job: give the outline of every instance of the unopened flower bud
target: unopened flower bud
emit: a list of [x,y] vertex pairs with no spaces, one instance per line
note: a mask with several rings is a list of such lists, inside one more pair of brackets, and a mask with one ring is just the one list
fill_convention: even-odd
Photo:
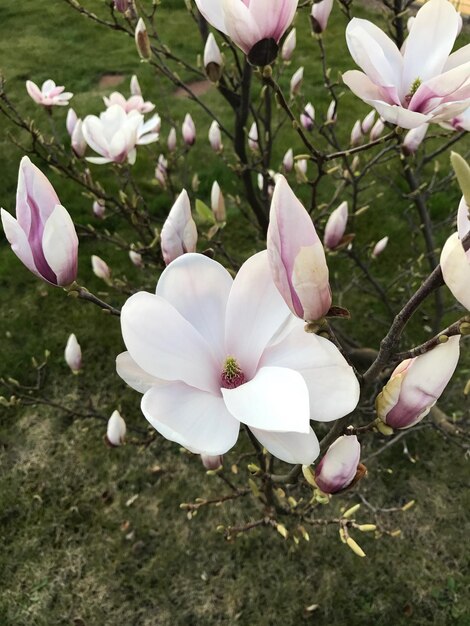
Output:
[[286,37],[281,50],[281,57],[284,62],[290,61],[296,47],[296,30],[297,29],[293,28]]
[[332,100],[329,105],[327,112],[326,119],[328,123],[335,123],[337,118],[336,112],[337,106],[336,100]]
[[150,59],[151,55],[151,51],[150,42],[146,27],[144,22],[142,18],[139,18],[136,28],[135,33],[135,40],[136,46],[138,53],[142,60],[146,60]]
[[129,250],[129,257],[131,261],[135,266],[139,268],[143,266],[143,259],[141,254],[133,250]]
[[114,9],[121,13],[125,13],[129,8],[129,0],[114,0]]
[[339,245],[344,235],[346,229],[348,218],[348,203],[345,201],[339,205],[339,207],[332,212],[326,224],[324,236],[324,244],[328,249],[333,250]]
[[66,363],[74,374],[76,374],[80,371],[82,363],[82,355],[81,348],[74,333],[68,337],[64,355]]
[[182,127],[182,133],[183,139],[187,146],[191,146],[195,143],[196,139],[196,128],[193,120],[190,114],[187,113],[184,120]]
[[119,411],[115,410],[112,414],[108,421],[107,427],[106,438],[107,443],[112,447],[117,447],[123,444],[124,442],[126,431],[126,424]]
[[351,146],[356,146],[360,144],[362,140],[363,136],[362,133],[362,129],[360,120],[357,120],[354,125],[351,132],[350,141]]
[[372,254],[372,258],[376,258],[384,251],[388,244],[389,238],[388,236],[385,236],[376,243],[373,249]]
[[93,203],[92,208],[93,214],[99,219],[103,219],[105,215],[105,204],[103,200],[95,200]]
[[289,148],[286,152],[284,156],[282,164],[284,169],[285,173],[288,173],[292,171],[294,166],[294,157],[292,148]]
[[293,75],[290,82],[290,92],[291,98],[299,94],[302,85],[304,72],[304,67],[300,67]]
[[81,158],[85,155],[87,144],[83,132],[83,123],[81,119],[78,119],[75,124],[72,132],[71,139],[71,145],[73,150],[77,157]]
[[72,136],[73,131],[76,123],[78,119],[78,117],[76,113],[73,108],[69,108],[66,119],[66,128],[69,135]]
[[105,282],[109,282],[111,277],[111,271],[109,267],[105,261],[96,255],[92,255],[91,260],[93,273],[99,278],[105,281]]
[[370,141],[375,141],[380,138],[385,128],[385,126],[383,120],[379,117],[375,123],[371,131],[370,136]]
[[167,168],[168,164],[167,160],[162,153],[158,158],[156,167],[155,172],[155,177],[160,186],[165,189],[167,184]]
[[214,83],[218,82],[222,74],[223,65],[223,61],[221,53],[216,41],[212,33],[209,33],[206,42],[204,50],[204,67],[209,80]]
[[168,151],[173,152],[176,150],[177,143],[177,139],[176,128],[172,127],[169,132],[167,142]]
[[197,241],[197,230],[196,225],[192,217],[189,196],[184,189],[175,202],[162,228],[161,235],[161,247],[164,260],[167,265],[176,258],[187,252],[195,252]]
[[208,136],[211,147],[215,152],[221,152],[223,149],[221,134],[220,127],[218,123],[214,120],[210,126]]
[[142,96],[142,93],[140,85],[138,79],[136,75],[131,76],[130,87],[130,91],[132,96]]
[[253,122],[249,131],[248,136],[248,145],[250,149],[254,152],[257,152],[259,149],[259,140],[258,129],[256,123],[257,122]]
[[361,123],[361,129],[363,134],[366,135],[371,131],[374,125],[376,112],[373,108],[364,118]]
[[406,134],[402,144],[402,149],[405,155],[410,155],[415,154],[425,137],[429,126],[428,124],[423,124],[419,126],[408,131]]
[[303,112],[300,116],[300,120],[303,127],[305,129],[308,131],[312,130],[314,126],[315,112],[313,105],[309,102],[305,107]]
[[226,217],[225,202],[223,194],[217,181],[214,181],[211,192],[211,207],[215,218],[217,222],[222,223],[226,221]]
[[216,470],[223,465],[223,456],[221,455],[213,456],[201,454],[201,460],[204,467],[208,470]]
[[360,458],[361,449],[359,441],[355,435],[343,435],[334,441],[318,464],[315,471],[315,481],[317,485],[323,493],[333,494],[343,490],[351,484],[356,476]]
[[321,0],[313,3],[311,14],[311,22],[313,33],[320,34],[325,31],[331,11],[333,7],[333,0]]

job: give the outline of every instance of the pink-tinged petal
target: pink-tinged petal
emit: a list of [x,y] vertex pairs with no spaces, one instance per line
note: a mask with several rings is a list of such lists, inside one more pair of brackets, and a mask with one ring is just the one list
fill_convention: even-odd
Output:
[[393,94],[389,97],[390,92],[374,84],[366,74],[357,70],[349,70],[342,75],[343,82],[347,85],[354,94],[365,102],[379,101],[388,99],[390,104],[399,103],[398,98],[394,99]]
[[311,427],[308,434],[292,432],[283,433],[266,431],[255,428],[249,428],[258,440],[272,455],[281,460],[288,463],[310,465],[318,457],[320,450],[318,440]]
[[27,80],[26,83],[26,87],[27,91],[30,96],[36,103],[41,104],[42,104],[43,98],[42,92],[39,88],[33,81]]
[[470,310],[470,262],[465,252],[457,232],[447,239],[441,253],[440,262],[444,280],[447,286],[457,301],[468,310]]
[[444,0],[429,0],[418,12],[411,28],[406,44],[403,61],[402,94],[409,94],[412,85],[418,78],[423,82],[441,73],[452,49],[457,36],[459,24],[458,15],[451,2]]
[[247,54],[255,44],[264,38],[258,25],[253,17],[249,7],[239,0],[220,0],[223,8],[225,28],[228,36]]
[[447,60],[443,68],[443,73],[448,71],[460,65],[470,62],[470,44],[467,44],[450,55]]
[[51,79],[47,79],[42,85],[41,90],[44,95],[49,95],[56,87],[56,86],[55,82]]
[[[464,65],[459,66],[443,74],[433,77],[427,81],[422,83],[409,102],[409,109],[413,111],[418,111],[426,113],[432,110],[436,105],[440,103],[440,98],[445,98],[453,95],[468,82],[470,75],[470,61]],[[452,100],[459,100],[464,99],[461,97],[452,97]],[[470,88],[464,97],[470,97]]]
[[425,138],[429,127],[428,123],[420,126],[413,129],[409,130],[404,139],[402,145],[402,149],[406,155],[410,155],[415,153]]
[[169,302],[204,338],[212,350],[215,360],[222,365],[227,355],[225,348],[225,315],[227,303],[233,280],[227,270],[219,263],[203,255],[190,253],[180,256],[167,266],[161,275],[156,288],[156,294]]
[[326,493],[333,494],[346,488],[355,478],[360,460],[361,448],[359,441],[355,435],[343,435],[334,441],[325,454],[315,469],[315,480],[320,490]]
[[174,441],[196,453],[214,456],[224,454],[234,446],[237,441],[240,423],[226,409],[222,398],[178,382],[163,386],[153,387],[143,395],[141,406],[142,412],[155,429],[168,439]]
[[298,0],[269,0],[269,3],[265,0],[250,0],[249,5],[249,10],[260,31],[261,39],[266,38],[271,38],[278,42],[292,21],[294,17],[298,4]]
[[457,226],[459,238],[462,240],[470,231],[470,220],[469,215],[470,209],[465,201],[465,197],[462,197],[458,207],[457,218]]
[[66,128],[69,135],[72,136],[75,126],[78,120],[78,117],[76,113],[73,108],[70,108],[67,113],[66,124]]
[[138,138],[137,145],[147,145],[154,142],[158,141],[159,137],[159,133],[147,133],[143,135],[142,135]]
[[324,240],[325,246],[330,249],[334,249],[340,242],[345,234],[348,218],[348,203],[345,201],[340,204],[338,208],[333,211],[330,216],[325,227]]
[[183,189],[172,207],[166,220],[162,228],[160,237],[162,253],[165,263],[168,264],[175,259],[185,253],[191,252],[195,252],[197,241],[197,228],[191,214],[191,209],[189,197],[185,189]]
[[140,292],[130,297],[123,306],[121,314],[121,325],[123,338],[132,359],[143,369],[153,376],[170,381],[181,381],[196,388],[214,393],[219,395],[220,364],[215,363],[208,345],[194,327],[168,302],[161,297],[144,292]]
[[[437,123],[452,121],[465,113],[468,109],[469,99],[459,100],[453,102],[443,102],[431,112],[431,121]],[[468,87],[464,87],[465,91],[469,90],[470,94],[470,84]],[[458,90],[452,97],[457,95],[463,90]],[[462,130],[466,130],[463,126]]]
[[102,124],[98,117],[90,115],[83,120],[82,131],[87,144],[96,152],[104,156],[107,156],[109,152],[109,145],[107,139],[104,134]]
[[113,159],[104,157],[86,157],[86,161],[87,161],[94,164],[105,164],[114,162]]
[[277,342],[273,342],[265,351],[260,363],[260,367],[283,367],[297,371],[303,376],[308,388],[310,400],[310,419],[323,422],[335,420],[348,414],[354,410],[359,400],[360,387],[352,369],[334,344],[326,339],[304,331],[304,323],[300,320],[295,320],[279,338]]
[[57,277],[56,283],[60,286],[68,286],[77,278],[78,251],[78,239],[72,219],[66,209],[62,205],[57,205],[45,225],[42,240],[42,246],[45,258],[47,263]]
[[266,431],[310,433],[309,418],[309,395],[307,386],[301,374],[293,370],[279,367],[262,367],[252,380],[234,389],[222,389],[222,394],[227,408],[233,416],[246,425]]
[[379,28],[367,20],[353,18],[349,23],[346,29],[346,40],[351,55],[356,63],[376,85],[391,86],[399,86],[402,68],[402,58],[399,50],[390,38]]
[[228,34],[228,32],[225,26],[225,22],[223,8],[223,4],[221,0],[195,0],[199,11],[210,24],[223,33]]
[[240,269],[235,279],[228,299],[226,315],[226,327],[225,331],[227,354],[235,357],[247,379],[251,378],[255,373],[260,358],[267,344],[280,327],[290,315],[289,311],[273,282],[271,277],[266,250],[249,258]]
[[135,148],[134,148],[130,150],[127,156],[127,159],[129,164],[132,165],[135,163],[136,159],[137,152]]
[[52,185],[42,171],[33,164],[28,157],[24,156],[21,160],[19,168],[17,193],[16,198],[16,215],[19,223],[31,242],[31,238],[40,240],[42,236],[42,230],[43,226],[53,211],[55,207],[60,201]]
[[369,100],[368,103],[375,108],[384,120],[396,125],[405,129],[410,129],[415,128],[425,123],[429,122],[431,118],[431,114],[424,114],[406,109],[396,105],[392,105],[379,101]]
[[167,385],[168,383],[152,376],[136,364],[128,352],[123,352],[116,357],[116,370],[118,375],[125,381],[128,386],[142,394],[146,392],[154,386],[158,386]]
[[126,133],[120,130],[114,134],[111,141],[109,145],[109,156],[116,161],[121,162],[126,155],[128,151],[128,147]]
[[34,261],[30,246],[25,233],[17,221],[8,212],[1,208],[1,218],[5,235],[11,246],[13,252],[29,270],[39,277],[41,276],[36,267]]

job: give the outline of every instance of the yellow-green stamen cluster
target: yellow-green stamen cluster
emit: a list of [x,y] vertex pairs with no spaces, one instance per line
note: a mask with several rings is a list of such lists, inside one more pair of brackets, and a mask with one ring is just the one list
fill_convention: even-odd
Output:
[[237,387],[241,385],[245,382],[245,377],[236,359],[232,356],[228,356],[225,360],[221,376],[221,387],[228,389],[232,389]]

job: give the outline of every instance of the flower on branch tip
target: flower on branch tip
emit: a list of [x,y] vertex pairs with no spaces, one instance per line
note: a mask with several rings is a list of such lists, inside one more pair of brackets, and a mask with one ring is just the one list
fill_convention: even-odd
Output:
[[355,62],[364,71],[352,70],[343,74],[343,80],[353,93],[378,111],[384,120],[407,129],[415,128],[425,123],[447,121],[462,113],[469,106],[470,92],[470,45],[465,46],[451,54],[460,26],[459,15],[449,0],[429,0],[419,10],[411,25],[409,35],[400,51],[394,43],[382,30],[369,21],[355,18],[350,21],[346,30],[346,38],[349,50]]
[[313,32],[317,34],[321,34],[326,30],[328,22],[329,17],[333,7],[333,0],[320,0],[313,3],[311,11],[311,23]]
[[292,22],[297,8],[298,0],[196,0],[197,7],[205,19],[218,30],[228,36],[247,56],[252,65],[264,66],[274,62],[278,52],[278,43]]
[[61,204],[53,187],[44,174],[25,155],[20,162],[16,202],[16,220],[5,209],[1,209],[1,217],[4,230],[13,251],[26,267],[38,277],[55,286],[67,286],[74,282],[77,276],[78,254],[78,239],[73,222],[68,212]]
[[165,222],[162,228],[160,238],[161,248],[164,261],[167,265],[180,256],[189,252],[195,252],[198,237],[196,225],[192,217],[189,196],[184,188],[173,205]]
[[297,29],[293,28],[286,37],[282,46],[281,53],[281,57],[284,62],[289,62],[295,50],[296,46],[296,30]]
[[221,133],[220,127],[217,121],[214,120],[211,124],[208,135],[210,145],[212,149],[216,152],[222,152],[223,148]]
[[325,454],[315,469],[315,481],[320,490],[324,493],[333,494],[343,490],[351,484],[356,476],[360,460],[361,448],[359,441],[355,435],[343,435],[334,441]]
[[26,89],[31,98],[37,103],[47,108],[54,106],[67,106],[70,100],[73,96],[73,93],[69,92],[65,92],[63,86],[57,86],[53,80],[49,79],[42,84],[41,90],[32,80],[26,80]]
[[348,219],[348,203],[344,200],[331,214],[325,227],[324,240],[325,247],[333,251],[340,243],[345,233]]
[[72,334],[68,338],[64,354],[65,361],[73,373],[76,374],[80,371],[82,364],[82,355],[81,348],[74,333]]
[[126,425],[125,421],[120,414],[116,409],[112,414],[107,423],[106,442],[112,447],[117,447],[123,444],[124,442],[126,431]]
[[109,283],[111,278],[111,270],[107,263],[100,257],[96,255],[91,255],[91,260],[92,268],[94,275],[103,280],[107,283]]
[[376,243],[372,251],[372,258],[376,258],[384,251],[388,244],[389,238],[388,236],[385,236]]
[[205,45],[203,58],[203,62],[206,73],[210,81],[214,83],[217,83],[221,77],[223,66],[223,59],[219,48],[213,34],[209,32]]
[[376,399],[376,408],[378,417],[386,424],[392,428],[399,429],[409,428],[422,420],[436,403],[446,387],[456,368],[460,351],[459,347],[460,335],[449,337],[447,341],[418,356],[401,362],[393,372],[389,380]]
[[298,317],[307,321],[315,321],[324,317],[330,309],[332,301],[329,283],[329,273],[324,250],[310,216],[296,196],[283,176],[279,174],[272,199],[267,239],[267,247],[270,266],[274,282],[289,308]]
[[186,145],[191,146],[195,143],[196,139],[196,129],[195,124],[191,115],[188,112],[185,116],[182,126],[182,136],[184,141]]
[[234,279],[219,263],[203,255],[186,253],[170,263],[160,277],[155,295],[143,292],[131,296],[122,308],[121,323],[123,338],[128,351],[117,357],[117,373],[132,387],[143,394],[141,408],[146,418],[162,435],[195,453],[213,456],[224,454],[236,443],[241,423],[245,424],[264,447],[285,462],[309,464],[318,456],[319,446],[309,420],[332,421],[352,411],[358,402],[359,386],[352,370],[336,347],[327,339],[305,333],[303,322],[292,315],[272,282],[266,250],[247,260]]

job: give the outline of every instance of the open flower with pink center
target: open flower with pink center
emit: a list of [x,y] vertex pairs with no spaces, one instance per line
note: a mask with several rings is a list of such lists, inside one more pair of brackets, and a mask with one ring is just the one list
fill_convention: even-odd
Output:
[[207,21],[220,31],[231,38],[237,46],[247,54],[250,61],[256,65],[265,65],[271,63],[277,55],[279,41],[292,22],[297,8],[298,0],[196,0],[197,7]]
[[37,103],[45,107],[60,106],[67,106],[70,100],[73,96],[73,93],[64,91],[64,86],[57,86],[53,80],[49,79],[43,83],[41,89],[31,80],[26,81],[26,89],[31,98]]
[[468,107],[470,95],[470,45],[466,45],[451,54],[460,26],[459,15],[449,0],[429,0],[418,12],[411,26],[409,35],[400,51],[395,44],[383,31],[369,21],[355,18],[350,21],[346,30],[347,45],[354,60],[363,71],[352,70],[343,74],[343,80],[356,95],[376,109],[384,120],[408,129],[414,128],[429,122],[442,122],[456,117]]
[[352,370],[336,347],[329,340],[305,332],[303,322],[291,314],[272,281],[266,251],[247,259],[234,280],[223,266],[206,256],[190,253],[180,256],[165,269],[159,280],[155,295],[143,292],[132,295],[122,309],[121,322],[123,338],[128,350],[117,357],[117,373],[132,387],[143,394],[141,409],[147,419],[163,436],[196,453],[213,456],[224,454],[237,442],[240,424],[246,425],[263,446],[278,458],[291,463],[311,463],[319,454],[318,441],[310,425],[310,419],[327,422],[351,413],[359,400],[359,386]]
[[119,92],[114,92],[108,97],[104,96],[103,100],[107,108],[115,104],[120,106],[127,112],[135,110],[143,114],[153,111],[155,109],[155,105],[149,101],[144,101],[143,97],[139,95],[133,95],[127,99],[124,95]]

